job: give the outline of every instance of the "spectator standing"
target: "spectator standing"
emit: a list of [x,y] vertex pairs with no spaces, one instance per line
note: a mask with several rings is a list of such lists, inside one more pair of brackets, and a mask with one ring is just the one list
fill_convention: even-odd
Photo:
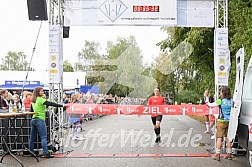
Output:
[[[70,118],[69,120],[72,125],[72,140],[83,140],[86,138],[83,138],[81,134],[80,135],[81,131],[82,128],[80,123],[81,121],[81,114],[72,114],[71,113]],[[80,94],[77,94],[73,95],[72,99],[72,103],[80,104],[81,96],[78,95]]]
[[32,93],[31,92],[27,92],[25,95],[24,104],[25,108],[31,108],[31,101]]
[[7,99],[8,95],[8,90],[3,89],[2,91],[1,89],[0,96],[1,94],[0,103],[0,109],[8,109],[9,107],[9,103]]
[[[204,98],[203,99],[202,104],[213,103],[214,102],[214,98],[211,96],[210,95],[209,90],[205,90],[204,94]],[[208,134],[210,134],[211,130],[210,132],[210,118],[209,117],[211,116],[208,115],[203,116],[205,117],[205,119],[206,131],[203,133]]]
[[221,99],[219,99],[214,103],[208,103],[207,105],[211,107],[215,106],[219,106],[219,115],[217,121],[217,129],[216,136],[217,140],[216,149],[216,153],[214,157],[212,158],[215,160],[220,161],[220,155],[221,151],[222,143],[223,138],[225,137],[226,146],[227,150],[226,148],[227,155],[224,158],[231,160],[232,158],[232,154],[231,156],[232,150],[231,143],[230,143],[228,138],[227,138],[229,122],[230,118],[231,106],[232,108],[233,103],[231,99],[231,93],[230,89],[226,86],[223,86],[221,90]]
[[41,140],[41,144],[43,149],[43,158],[53,158],[54,156],[55,155],[51,155],[48,151],[47,144],[47,133],[45,120],[46,118],[45,112],[46,114],[46,106],[63,107],[61,104],[57,104],[52,102],[47,101],[44,97],[44,92],[42,87],[36,87],[33,92],[33,95],[31,101],[32,101],[31,112],[35,112],[36,113],[32,116],[31,125],[30,137],[29,144],[29,148],[33,153],[34,151],[34,142],[37,137],[37,134],[39,134]]

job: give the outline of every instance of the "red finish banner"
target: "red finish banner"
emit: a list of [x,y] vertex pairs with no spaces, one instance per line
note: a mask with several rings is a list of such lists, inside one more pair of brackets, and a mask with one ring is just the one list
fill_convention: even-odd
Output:
[[71,103],[66,105],[66,110],[68,114],[89,114],[110,115],[115,114],[122,115],[155,115],[153,114],[162,115],[207,115],[218,114],[218,107],[211,107],[211,108],[206,105],[189,105],[185,104],[181,105],[130,105],[108,104],[75,104]]

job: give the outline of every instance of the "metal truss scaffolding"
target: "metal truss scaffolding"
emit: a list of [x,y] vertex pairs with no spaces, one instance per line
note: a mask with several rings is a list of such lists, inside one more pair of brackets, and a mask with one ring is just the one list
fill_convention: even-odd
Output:
[[[215,31],[218,28],[227,28],[228,26],[228,0],[216,0],[215,3]],[[215,95],[218,99],[220,95],[220,93],[221,85],[217,84],[215,84]],[[214,53],[216,53],[216,47],[214,46],[215,50],[214,48]],[[216,80],[216,77],[215,78]]]
[[[60,144],[61,148],[60,152],[63,152],[63,140],[64,136],[63,131],[63,108],[58,108],[56,111],[56,108],[50,108],[50,114],[51,130],[50,141],[53,143],[57,142]],[[49,26],[52,25],[60,25],[60,28],[63,29],[63,20],[64,0],[50,0],[49,5]],[[55,102],[61,104],[63,100],[62,101],[63,93],[63,82],[62,84],[63,74],[64,73],[60,72],[59,77],[62,78],[60,82],[58,83],[49,83],[49,98]],[[62,46],[63,38],[62,34],[61,33],[60,38],[61,38],[59,46]],[[59,47],[59,54],[62,54],[63,54],[62,47]],[[59,71],[63,71],[63,65],[60,70]],[[63,59],[63,56],[61,55],[60,58]],[[59,60],[62,61],[63,63],[63,60]]]

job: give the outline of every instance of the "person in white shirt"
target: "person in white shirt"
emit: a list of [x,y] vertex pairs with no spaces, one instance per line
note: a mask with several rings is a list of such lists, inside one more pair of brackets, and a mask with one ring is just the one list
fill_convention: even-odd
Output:
[[[211,96],[210,95],[208,88],[207,90],[205,90],[204,94],[204,98],[202,102],[202,104],[205,104],[214,102],[214,98]],[[205,117],[205,119],[206,131],[203,133],[208,134],[210,134],[211,130],[210,132],[210,121],[209,117],[211,116],[208,115],[203,116]]]

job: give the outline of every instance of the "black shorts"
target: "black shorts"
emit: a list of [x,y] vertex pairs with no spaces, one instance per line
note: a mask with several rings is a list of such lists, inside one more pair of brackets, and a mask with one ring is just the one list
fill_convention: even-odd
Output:
[[160,121],[161,123],[162,119],[162,115],[159,115],[155,117],[151,117],[153,125],[156,125],[156,121]]

